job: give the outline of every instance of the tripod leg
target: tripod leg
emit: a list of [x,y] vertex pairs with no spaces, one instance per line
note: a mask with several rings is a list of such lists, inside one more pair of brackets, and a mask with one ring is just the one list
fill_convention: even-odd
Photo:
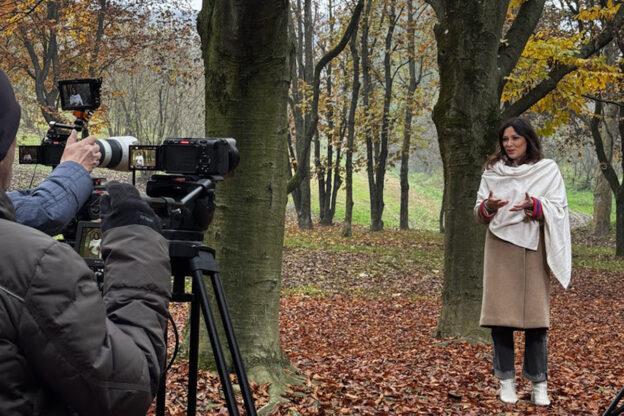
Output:
[[200,296],[198,300],[200,304],[216,362],[218,371],[227,405],[230,416],[240,416],[234,395],[230,379],[227,371],[226,364],[216,328],[205,285],[203,279],[203,273],[199,270],[194,272],[193,279],[193,293]]
[[[158,393],[157,391],[156,406],[156,416],[165,416],[166,388],[166,372],[163,372],[160,379]],[[168,332],[165,328],[165,334],[164,339],[167,340]]]
[[197,381],[198,363],[199,326],[200,310],[196,297],[193,297],[190,307],[190,313],[189,358],[188,380],[187,415],[190,416],[194,416],[196,412]]
[[256,412],[252,394],[250,389],[249,384],[237,342],[235,337],[233,328],[219,274],[215,272],[210,274],[214,292],[222,320],[233,361],[243,397],[246,411],[248,416],[255,416]]
[[617,395],[616,397],[605,412],[604,412],[603,416],[615,416],[624,413],[624,406],[618,407],[620,408],[617,407],[619,403],[624,397],[624,387]]

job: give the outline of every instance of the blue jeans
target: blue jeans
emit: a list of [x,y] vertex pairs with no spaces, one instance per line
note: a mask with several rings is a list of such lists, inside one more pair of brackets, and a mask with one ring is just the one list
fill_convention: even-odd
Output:
[[[524,351],[523,376],[528,380],[534,382],[546,381],[547,377],[548,352],[547,349],[547,328],[535,328],[533,329],[524,329],[525,333],[525,347]],[[493,351],[493,374],[502,380],[515,378],[514,353],[514,345],[513,332],[516,328],[504,327],[492,327]]]

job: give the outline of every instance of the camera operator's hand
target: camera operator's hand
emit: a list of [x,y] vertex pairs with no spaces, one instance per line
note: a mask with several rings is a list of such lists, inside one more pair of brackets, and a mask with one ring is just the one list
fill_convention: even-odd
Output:
[[72,130],[71,134],[67,140],[65,148],[60,161],[61,163],[65,161],[73,161],[78,163],[84,167],[89,173],[99,164],[101,156],[99,147],[96,143],[96,139],[93,135],[79,141],[77,140],[78,135],[76,130]]
[[160,220],[146,201],[142,200],[140,194],[136,188],[129,184],[125,184],[115,181],[111,181],[105,185],[106,193],[102,196],[100,200],[102,224],[101,228],[103,232],[116,227],[135,224],[145,225],[159,232],[161,231]]

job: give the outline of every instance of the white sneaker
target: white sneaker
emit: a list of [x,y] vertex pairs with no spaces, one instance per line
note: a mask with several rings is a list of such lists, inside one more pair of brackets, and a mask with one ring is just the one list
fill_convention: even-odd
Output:
[[532,388],[531,401],[535,404],[541,406],[546,406],[550,405],[550,401],[548,397],[547,388],[547,384],[546,380],[541,382],[532,382]]
[[499,393],[501,401],[505,403],[509,403],[513,404],[517,402],[518,398],[516,393],[515,384],[513,379],[507,379],[505,380],[500,380],[501,387]]

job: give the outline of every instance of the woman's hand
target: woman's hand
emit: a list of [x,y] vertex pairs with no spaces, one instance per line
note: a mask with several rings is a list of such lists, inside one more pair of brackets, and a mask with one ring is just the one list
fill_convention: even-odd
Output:
[[490,212],[494,212],[498,210],[500,208],[508,204],[510,202],[507,200],[502,200],[493,196],[493,192],[494,191],[490,190],[489,196],[485,203],[486,208]]
[[515,205],[509,210],[512,211],[528,210],[532,211],[533,207],[533,201],[531,197],[530,197],[528,193],[525,193],[525,199],[518,204]]

